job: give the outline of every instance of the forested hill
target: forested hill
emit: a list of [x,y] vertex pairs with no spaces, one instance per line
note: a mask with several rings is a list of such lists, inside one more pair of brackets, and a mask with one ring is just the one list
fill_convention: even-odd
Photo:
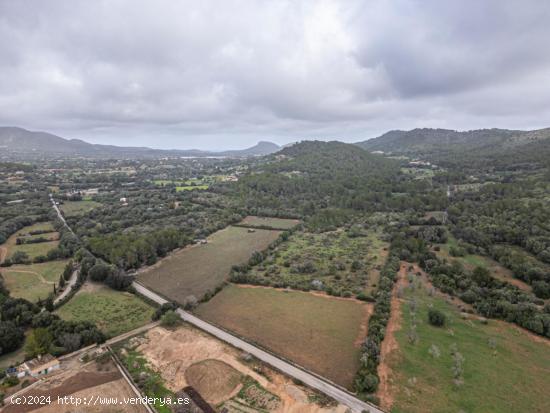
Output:
[[499,129],[486,129],[461,132],[443,129],[428,129],[424,128],[407,131],[391,131],[377,138],[357,143],[357,146],[372,152],[381,150],[385,153],[400,154],[429,159],[445,163],[453,163],[458,162],[468,164],[484,162],[488,160],[497,166],[507,165],[511,167],[521,163],[531,163],[544,164],[550,156],[550,128],[531,131],[523,131]]
[[[315,217],[314,221],[334,225],[345,221],[345,215],[357,211],[404,210],[408,208],[420,208],[437,209],[442,207],[446,201],[444,192],[433,191],[422,181],[412,181],[401,174],[398,161],[371,154],[354,145],[337,142],[313,142],[309,141],[296,144],[270,156],[268,162],[255,168],[247,175],[242,177],[236,185],[226,189],[229,195],[237,197],[248,209],[247,213],[276,216],[293,216],[302,218]],[[408,192],[411,196],[393,196],[393,193],[403,193]]]
[[275,171],[297,171],[313,175],[326,176],[330,179],[334,174],[347,174],[349,178],[368,175],[379,175],[394,172],[397,164],[393,161],[380,156],[371,154],[353,145],[338,142],[304,141],[279,151],[275,156],[280,162],[273,162],[268,169]]

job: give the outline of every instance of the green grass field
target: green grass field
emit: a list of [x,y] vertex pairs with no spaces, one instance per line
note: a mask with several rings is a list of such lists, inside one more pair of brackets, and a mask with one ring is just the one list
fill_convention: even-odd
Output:
[[343,386],[351,387],[354,376],[359,366],[360,348],[367,320],[367,305],[357,301],[317,296],[310,293],[230,285],[224,289],[208,302],[200,305],[196,311],[200,317],[211,321],[324,376]]
[[87,290],[85,286],[83,290],[78,292],[70,301],[59,308],[56,312],[61,318],[67,320],[86,321],[90,321],[94,323],[109,337],[113,337],[141,326],[150,322],[154,308],[136,296],[129,293],[116,291],[104,286],[97,286],[93,285],[93,290]]
[[70,217],[83,215],[96,208],[97,208],[103,205],[101,203],[89,200],[84,200],[80,201],[65,201],[60,207],[61,210],[66,217]]
[[239,225],[254,227],[268,227],[273,229],[284,230],[290,229],[294,227],[300,223],[300,221],[296,219],[287,219],[267,217],[248,216],[239,223]]
[[23,298],[34,303],[40,299],[45,299],[53,290],[53,284],[58,282],[60,276],[63,272],[68,260],[58,260],[44,263],[28,265],[16,265],[0,269],[3,278],[6,286],[10,292],[10,295],[17,298]]
[[264,230],[257,230],[250,234],[246,228],[234,227],[229,227],[212,234],[208,239],[208,243],[203,245],[194,245],[174,253],[141,273],[138,277],[140,282],[167,297],[180,303],[189,295],[194,295],[200,299],[208,290],[212,290],[226,280],[232,266],[247,262],[254,251],[260,251],[266,249],[279,235],[280,231]]
[[[1,247],[6,250],[5,255],[8,258],[17,251],[26,252],[30,259],[32,259],[40,255],[46,255],[51,250],[57,247],[60,242],[56,239],[60,236],[54,229],[51,223],[47,222],[42,222],[25,227],[10,236],[6,242]],[[42,237],[51,239],[55,239],[52,241],[17,245],[16,240],[21,237],[26,237],[31,238]],[[29,234],[34,231],[48,231],[50,232],[39,235],[30,236]]]
[[[435,412],[448,413],[465,412],[471,413],[480,412],[550,412],[550,341],[530,334],[508,323],[492,320],[486,325],[477,320],[463,320],[457,310],[441,298],[429,296],[422,287],[405,289],[401,328],[395,335],[400,349],[390,355],[390,367],[393,372],[394,406],[391,412]],[[453,383],[450,349],[454,342],[464,358],[464,383],[458,387]],[[430,305],[445,313],[449,322],[445,328],[432,327],[427,321],[427,313]],[[414,299],[417,304],[416,316],[419,343],[410,345],[406,334],[410,330],[411,318],[408,304]],[[432,357],[428,352],[433,343],[440,349],[440,357]],[[490,344],[492,340],[494,349]]]

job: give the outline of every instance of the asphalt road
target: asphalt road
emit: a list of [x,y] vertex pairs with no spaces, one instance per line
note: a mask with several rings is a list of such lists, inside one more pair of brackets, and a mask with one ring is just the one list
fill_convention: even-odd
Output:
[[55,297],[54,304],[55,304],[61,301],[67,295],[70,293],[78,278],[79,270],[74,270],[70,278],[67,282],[63,291],[56,299]]
[[[351,394],[332,384],[324,380],[303,368],[299,368],[221,329],[179,308],[177,311],[183,320],[216,337],[250,354],[289,376],[297,379],[310,387],[320,391],[352,409],[356,412],[383,413],[378,407],[360,400]],[[160,304],[167,303],[165,299],[135,281],[132,286],[142,295]]]

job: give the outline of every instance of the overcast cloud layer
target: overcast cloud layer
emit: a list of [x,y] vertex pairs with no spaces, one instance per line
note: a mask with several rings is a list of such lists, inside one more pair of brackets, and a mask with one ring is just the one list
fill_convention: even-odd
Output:
[[77,137],[93,142],[171,148],[195,148],[218,149],[245,147],[263,139],[281,143],[310,138],[356,141],[374,137],[390,129],[409,129],[417,127],[442,127],[461,130],[488,127],[531,129],[550,126],[550,2],[537,0],[385,1],[229,1],[139,1],[135,0],[77,1],[0,1],[0,124],[53,132],[65,137]]

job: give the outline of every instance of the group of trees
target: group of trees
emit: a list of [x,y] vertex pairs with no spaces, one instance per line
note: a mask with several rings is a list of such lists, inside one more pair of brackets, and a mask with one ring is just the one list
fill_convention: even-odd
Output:
[[56,315],[24,299],[11,297],[0,280],[0,355],[14,351],[21,347],[25,339],[25,332],[29,330],[26,347],[26,353],[29,358],[40,354],[51,353],[55,355],[64,354],[94,343],[102,343],[105,339],[105,335],[91,322],[70,322],[62,320]]
[[470,272],[458,261],[447,262],[438,258],[429,248],[428,244],[422,240],[402,232],[394,241],[395,251],[401,259],[419,262],[422,268],[428,272],[435,287],[451,295],[457,296],[467,303],[472,304],[478,313],[486,317],[503,319],[514,323],[543,336],[550,337],[550,306],[547,305],[541,309],[541,303],[536,303],[533,296],[508,283],[498,280],[491,276],[487,269],[479,267]]
[[400,266],[399,258],[396,254],[392,245],[388,258],[380,274],[380,278],[378,290],[376,294],[374,311],[369,320],[367,337],[362,347],[361,366],[356,375],[355,384],[355,388],[357,392],[363,395],[367,395],[375,393],[378,387],[379,382],[379,378],[377,370],[380,359],[380,348],[385,336],[386,327],[390,317],[392,289]]

